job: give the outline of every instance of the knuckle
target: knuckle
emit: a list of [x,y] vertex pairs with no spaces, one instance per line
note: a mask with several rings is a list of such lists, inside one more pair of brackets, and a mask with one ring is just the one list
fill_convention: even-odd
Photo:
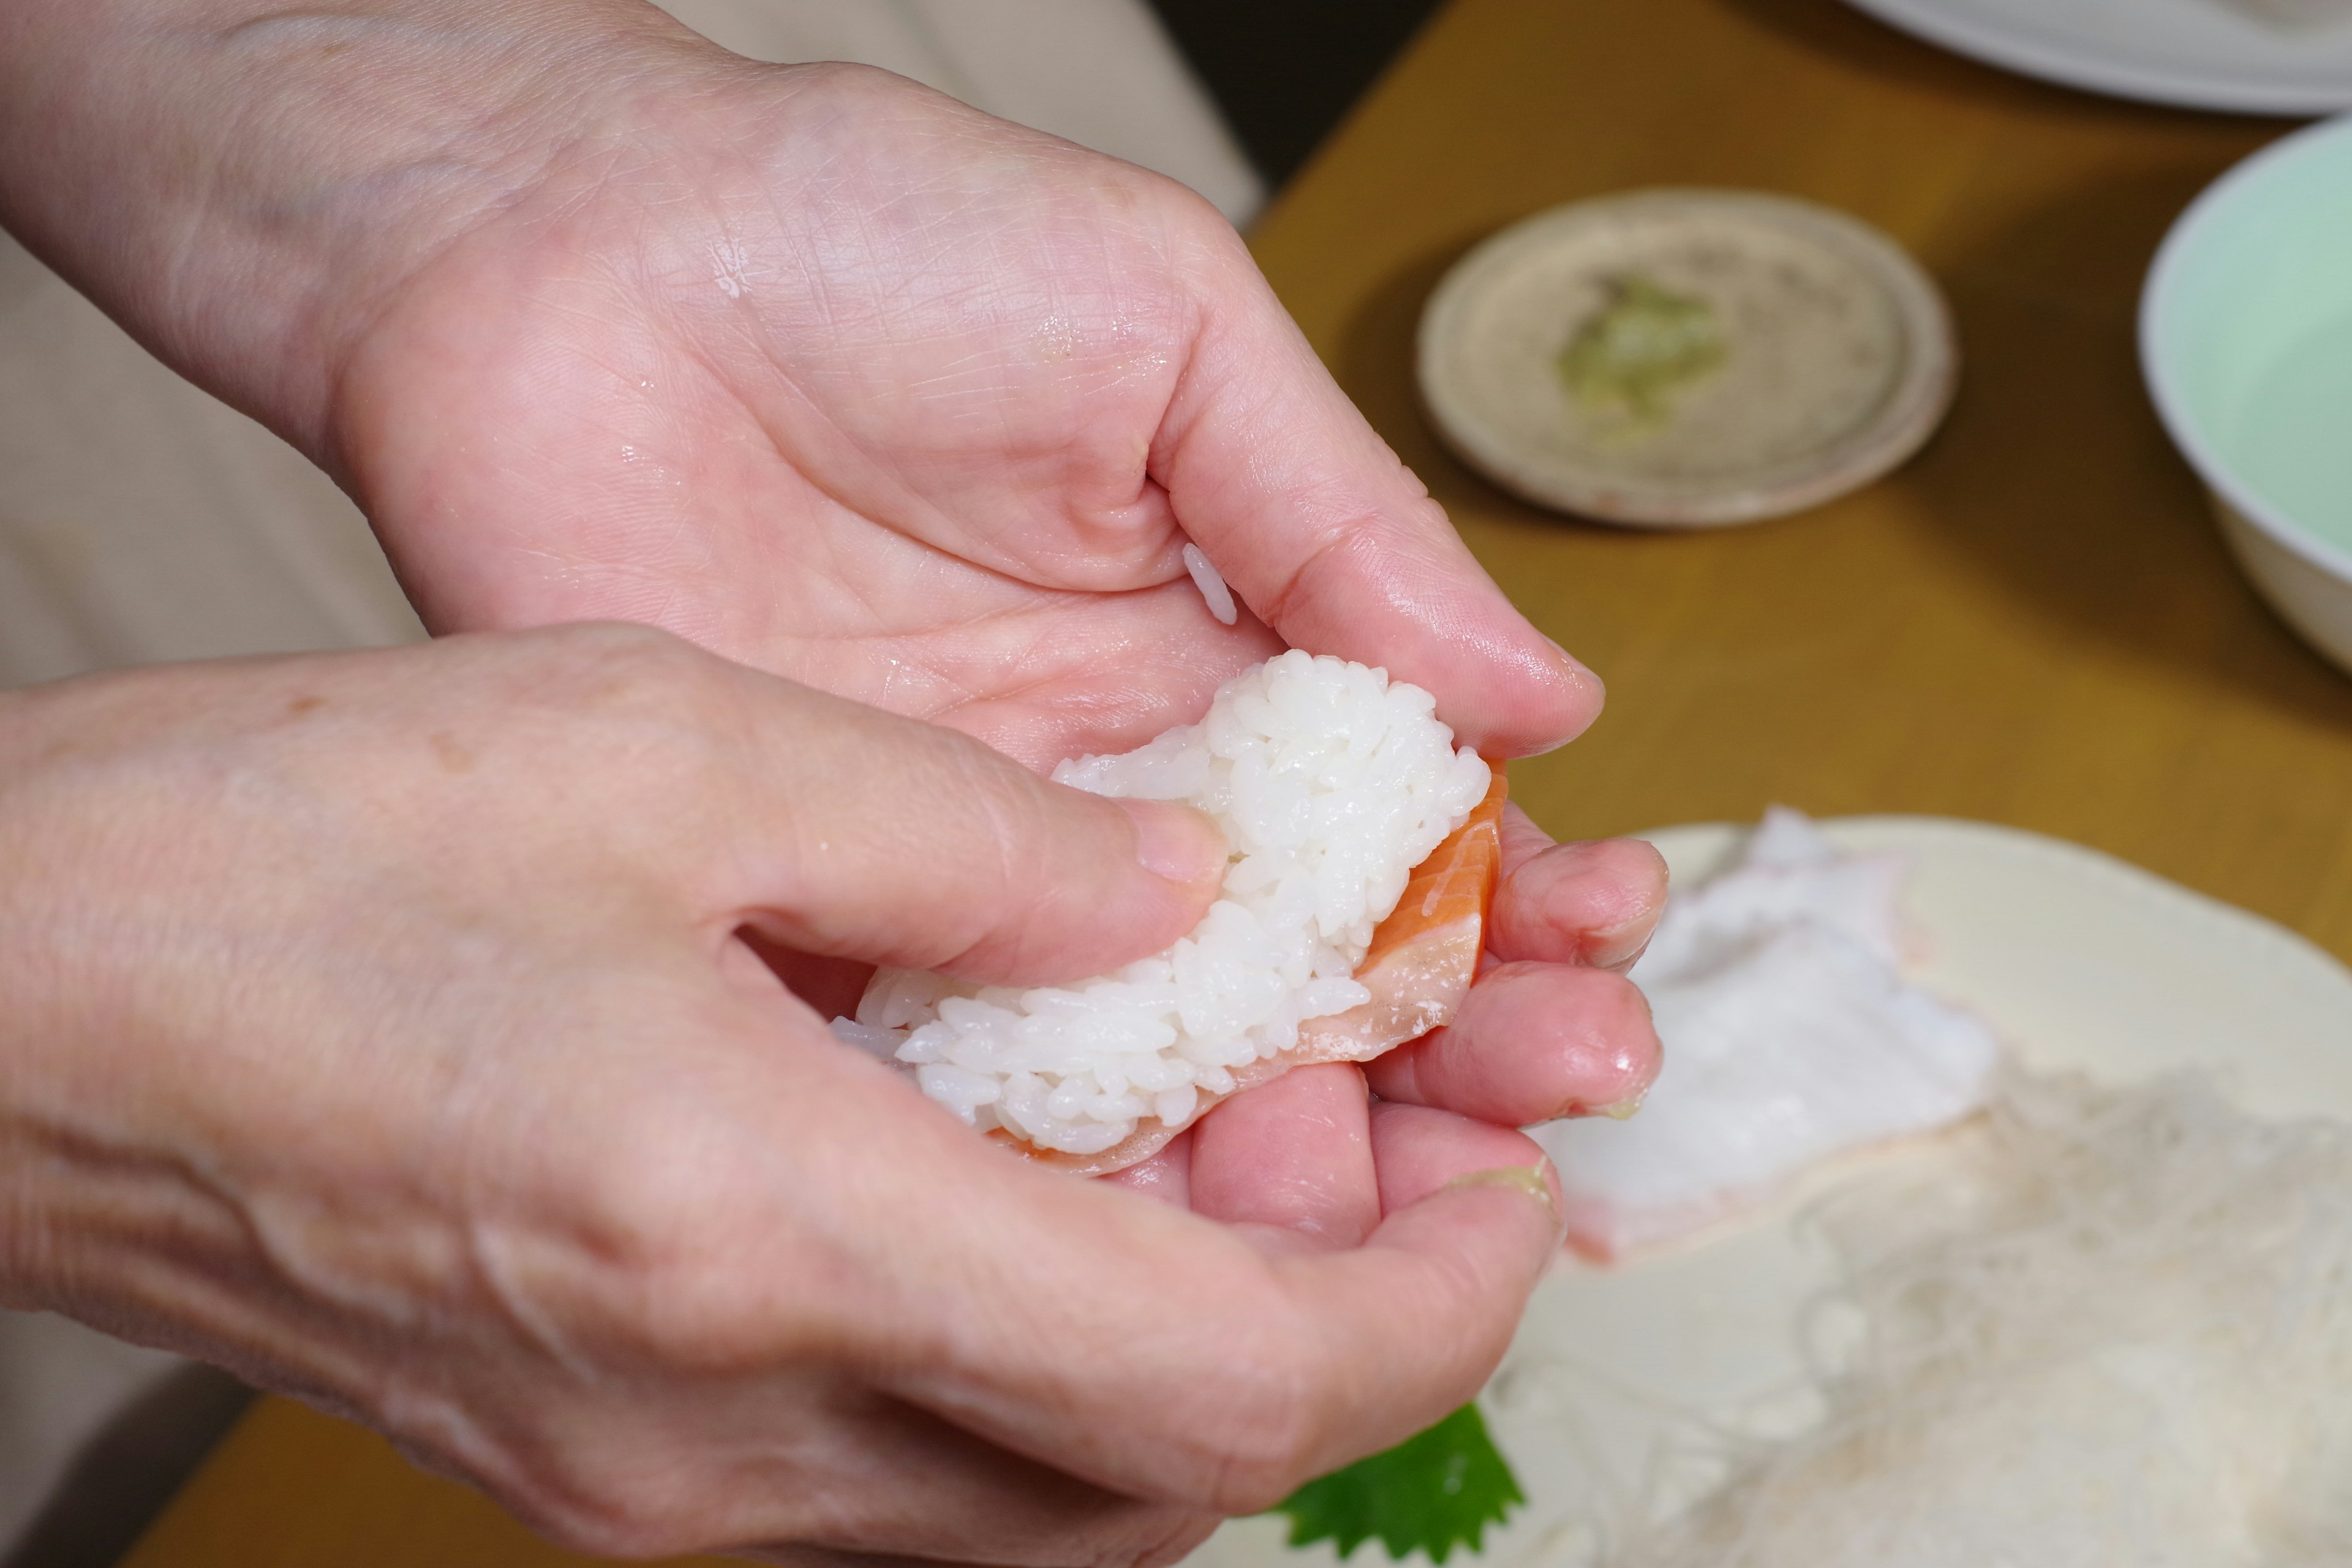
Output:
[[1257,1326],[1262,1335],[1234,1364],[1253,1367],[1256,1374],[1211,1389],[1206,1436],[1209,1483],[1201,1504],[1228,1515],[1256,1513],[1276,1506],[1308,1479],[1324,1453],[1331,1424],[1325,1408],[1336,1388],[1326,1366],[1322,1337],[1307,1323],[1297,1321],[1286,1303],[1284,1310],[1261,1316]]
[[665,1370],[699,1375],[734,1375],[772,1372],[780,1366],[843,1360],[839,1324],[803,1303],[778,1301],[772,1292],[751,1289],[744,1270],[727,1265],[740,1250],[697,1248],[693,1256],[673,1256],[647,1273],[635,1336],[639,1355]]
[[1150,203],[1160,221],[1180,245],[1192,248],[1207,264],[1221,270],[1237,268],[1247,249],[1232,223],[1207,198],[1181,182],[1157,173],[1104,159],[1104,178],[1115,181],[1136,205]]
[[651,1216],[640,1204],[637,1215],[607,1233],[616,1238],[609,1273],[607,1337],[620,1360],[669,1373],[730,1373],[757,1370],[769,1353],[788,1353],[786,1346],[769,1342],[785,1338],[781,1313],[755,1313],[714,1257],[724,1247],[699,1234],[703,1226],[674,1208]]
[[1584,905],[1573,911],[1601,943],[1654,927],[1668,892],[1668,872],[1662,857],[1646,844],[1616,841],[1596,846],[1590,856],[1592,870],[1584,891]]
[[910,96],[929,97],[938,96],[902,76],[869,65],[846,61],[821,61],[795,67],[793,74],[805,88],[852,102],[872,100],[878,104],[903,100]]
[[[851,1353],[851,1315],[841,1308],[857,1290],[858,1272],[841,1251],[779,1205],[747,1199],[746,1194],[774,1190],[760,1152],[730,1148],[741,1141],[707,1116],[645,1120],[638,1134],[608,1150],[588,1182],[578,1227],[578,1253],[590,1260],[599,1358],[666,1373],[720,1375],[769,1372],[782,1365],[835,1363]],[[775,1268],[746,1266],[751,1258],[792,1260],[793,1275],[825,1288],[778,1290]]]
[[680,638],[653,628],[621,623],[565,626],[541,635],[540,659],[521,672],[527,685],[512,718],[525,720],[531,767],[572,799],[574,780],[593,778],[602,790],[669,804],[669,810],[621,812],[606,842],[612,847],[642,841],[666,842],[679,806],[718,798],[713,787],[724,777],[732,737],[739,733],[741,690],[731,668]]
[[1092,802],[1074,809],[1030,776],[976,748],[959,747],[938,755],[937,800],[957,803],[957,811],[934,824],[946,839],[932,846],[934,854],[958,867],[957,881],[970,891],[961,910],[939,910],[931,967],[986,973],[1025,972],[1037,962],[1031,946],[1067,931],[1072,923],[1115,920],[1123,911],[1105,907],[1100,886],[1089,879],[1100,846],[1090,832]]
[[638,1495],[627,1477],[615,1477],[611,1484],[584,1490],[567,1489],[561,1497],[508,1500],[508,1506],[533,1530],[564,1551],[601,1559],[639,1559],[670,1556],[707,1543],[690,1536],[671,1510]]
[[1295,1394],[1286,1394],[1255,1400],[1245,1419],[1236,1420],[1226,1433],[1219,1453],[1215,1484],[1207,1501],[1219,1511],[1235,1515],[1257,1513],[1276,1506],[1309,1479],[1321,1447],[1319,1427]]
[[546,634],[557,658],[562,679],[583,689],[562,693],[587,697],[601,706],[653,707],[696,697],[713,685],[714,661],[692,644],[657,628],[627,623],[591,623],[556,628]]
[[394,1447],[418,1468],[474,1486],[535,1532],[570,1550],[598,1557],[665,1556],[700,1543],[686,1539],[686,1530],[698,1512],[676,1497],[656,1497],[647,1490],[646,1470],[625,1440],[616,1445],[599,1425],[570,1419],[552,1421],[541,1411],[537,1418],[507,1426],[494,1436],[489,1430],[474,1431],[475,1441],[452,1443],[447,1427],[420,1431],[392,1419],[385,1424]]

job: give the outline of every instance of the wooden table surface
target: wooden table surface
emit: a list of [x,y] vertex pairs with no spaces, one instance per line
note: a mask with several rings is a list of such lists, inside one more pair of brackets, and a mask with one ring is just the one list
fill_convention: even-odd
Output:
[[[1592,836],[1687,820],[1751,817],[1775,800],[1816,813],[1925,812],[1990,819],[2080,840],[2273,918],[2352,960],[2352,683],[2300,647],[2253,599],[2225,558],[2192,479],[2163,438],[2136,374],[2132,320],[2141,275],[2166,226],[2197,190],[2284,125],[2158,110],[2044,88],[1938,54],[1825,0],[1455,0],[1260,226],[1255,247],[1279,290],[1350,394],[1428,483],[1523,610],[1610,680],[1609,711],[1585,741],[1514,771],[1516,793],[1555,834]],[[1965,356],[1963,389],[1948,426],[1921,458],[1886,483],[1812,513],[1747,529],[1681,537],[1612,531],[1535,512],[1482,484],[1440,453],[1417,414],[1411,384],[1411,336],[1423,300],[1447,264],[1498,226],[1559,201],[1658,183],[1759,187],[1830,202],[1880,225],[1914,249],[1951,294]],[[284,1401],[259,1405],[127,1561],[136,1568],[460,1568],[568,1563],[462,1489],[413,1471],[378,1439]]]

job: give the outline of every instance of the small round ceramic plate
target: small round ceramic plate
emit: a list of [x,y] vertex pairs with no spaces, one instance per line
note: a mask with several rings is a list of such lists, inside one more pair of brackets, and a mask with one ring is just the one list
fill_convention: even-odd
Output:
[[1958,362],[1948,312],[1934,283],[1899,247],[1868,225],[1810,203],[1754,193],[1659,189],[1570,205],[1524,220],[1479,245],[1443,279],[1421,319],[1418,379],[1438,434],[1463,460],[1524,500],[1603,521],[1652,527],[1702,527],[1750,521],[1802,510],[1858,488],[1896,467],[1927,440],[1950,404]]
[[[1901,855],[1913,866],[1904,904],[1924,943],[1906,977],[1982,1014],[2025,1067],[2126,1082],[2187,1068],[2206,1070],[2235,1102],[2257,1115],[2352,1117],[2352,972],[2304,939],[2268,921],[2079,846],[1987,823],[1885,816],[1822,821],[1822,831],[1845,852]],[[1468,1568],[1556,1568],[1591,1561],[1614,1509],[1632,1500],[1659,1510],[1709,1489],[1721,1473],[1686,1446],[1695,1416],[1752,1437],[1800,1430],[1819,1414],[1818,1394],[1799,1354],[1799,1315],[1831,1279],[1822,1254],[1803,1245],[1795,1218],[1819,1187],[1803,1183],[1777,1201],[1689,1245],[1615,1268],[1593,1268],[1565,1258],[1538,1289],[1485,1404],[1490,1426],[1528,1493],[1528,1502]],[[1286,1550],[1281,1518],[1232,1521],[1190,1559],[1189,1568],[1338,1568],[1329,1546]],[[1729,860],[1745,830],[1699,824],[1649,834],[1679,883],[1699,879]],[[1875,1158],[1934,1160],[1943,1152],[1932,1139]],[[1373,1545],[1358,1552],[1354,1568],[1382,1568],[1388,1559]]]

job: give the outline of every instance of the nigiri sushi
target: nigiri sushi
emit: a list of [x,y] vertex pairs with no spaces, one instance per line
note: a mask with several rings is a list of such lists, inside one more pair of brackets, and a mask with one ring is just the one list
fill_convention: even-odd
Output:
[[1087,982],[1026,989],[980,986],[917,971],[877,972],[852,1018],[834,1022],[842,1039],[911,1068],[925,1095],[1018,1152],[1085,1174],[1107,1173],[1148,1158],[1221,1100],[1304,1063],[1369,1059],[1448,1022],[1475,978],[1497,868],[1504,777],[1467,748],[1456,749],[1430,694],[1372,668],[1291,650],[1223,685],[1201,723],[1175,728],[1134,752],[1066,761],[1054,777],[1098,795],[1187,802],[1223,830],[1233,851],[1220,896],[1196,930],[1166,951]]

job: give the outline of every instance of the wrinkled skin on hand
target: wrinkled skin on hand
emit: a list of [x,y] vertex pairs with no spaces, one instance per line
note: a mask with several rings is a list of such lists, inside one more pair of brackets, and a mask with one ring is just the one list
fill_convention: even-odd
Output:
[[1391,1105],[1369,1126],[1379,1201],[1343,1236],[1236,1211],[1230,1226],[1007,1160],[885,1067],[842,1048],[745,947],[747,929],[813,951],[1021,983],[1094,971],[1163,944],[1199,918],[1222,875],[1222,841],[1183,808],[1107,802],[1046,783],[971,741],[746,670],[644,629],[592,627],[453,640],[395,652],[171,668],[0,695],[0,1051],[10,1076],[0,1107],[0,1277],[12,1305],[57,1307],[364,1416],[424,1461],[469,1478],[563,1543],[626,1554],[742,1547],[809,1563],[840,1551],[1049,1564],[1167,1561],[1215,1523],[1444,1413],[1485,1375],[1559,1238],[1553,1213],[1523,1190],[1446,1185],[1463,1173],[1534,1162],[1521,1135],[1449,1113]]

